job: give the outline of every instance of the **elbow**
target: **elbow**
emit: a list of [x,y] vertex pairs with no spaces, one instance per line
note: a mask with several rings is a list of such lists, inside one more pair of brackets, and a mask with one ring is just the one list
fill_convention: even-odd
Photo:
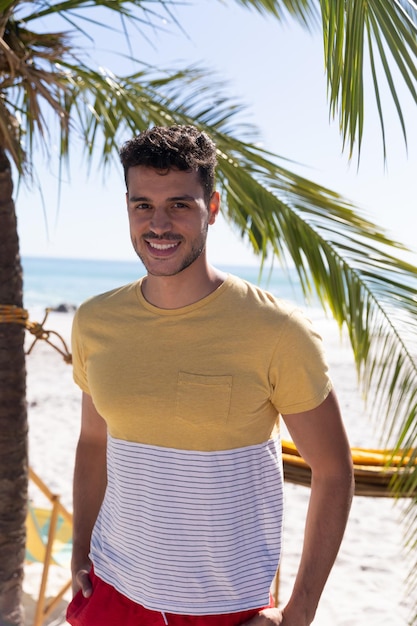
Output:
[[338,466],[322,467],[316,471],[312,467],[312,487],[316,486],[334,494],[335,497],[345,499],[349,501],[352,499],[355,491],[355,481],[353,464],[350,458],[344,462],[336,465]]
[[351,501],[355,492],[355,479],[354,475],[353,466],[347,471],[339,477],[339,489],[343,492],[345,492],[348,500]]

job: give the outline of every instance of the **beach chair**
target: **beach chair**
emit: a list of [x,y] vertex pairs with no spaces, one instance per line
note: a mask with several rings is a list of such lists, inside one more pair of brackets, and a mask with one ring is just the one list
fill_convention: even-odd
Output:
[[36,473],[30,468],[29,473],[30,479],[42,493],[50,504],[49,508],[38,508],[29,501],[26,523],[27,534],[26,549],[26,563],[39,562],[43,564],[41,579],[34,617],[33,626],[41,626],[45,620],[57,606],[71,585],[70,571],[67,581],[55,595],[47,600],[47,588],[49,571],[52,564],[70,569],[72,542],[72,516],[62,504],[58,495],[52,493]]

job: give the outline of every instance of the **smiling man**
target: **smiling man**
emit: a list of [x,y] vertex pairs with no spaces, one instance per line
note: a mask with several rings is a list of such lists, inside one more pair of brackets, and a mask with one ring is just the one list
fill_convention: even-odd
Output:
[[[73,599],[66,616],[73,626],[260,626],[264,625],[307,626],[312,620],[342,539],[352,496],[352,468],[350,451],[319,336],[299,310],[247,282],[217,270],[206,260],[207,229],[214,224],[220,208],[219,194],[214,187],[216,147],[208,136],[190,125],[165,128],[153,128],[128,141],[120,151],[127,189],[126,199],[132,243],[146,270],[146,275],[135,282],[89,300],[80,307],[74,319],[73,338],[74,379],[83,391],[81,431],[77,448],[74,478]],[[301,560],[289,602],[282,609],[270,606],[269,590],[280,559],[283,512],[283,483],[279,427],[282,416],[299,450],[312,468],[312,486]]]
[[214,223],[219,210],[219,194],[213,190],[209,199],[205,197],[204,191],[197,171],[191,170],[182,171],[177,169],[159,170],[143,165],[138,165],[129,168],[126,175],[128,191],[126,195],[132,243],[136,252],[146,268],[148,275],[141,287],[146,298],[152,302],[152,296],[148,293],[154,284],[159,289],[163,286],[164,291],[171,285],[175,285],[175,290],[181,303],[190,304],[187,300],[189,294],[192,299],[204,297],[223,282],[224,276],[208,266],[205,252],[208,227]]

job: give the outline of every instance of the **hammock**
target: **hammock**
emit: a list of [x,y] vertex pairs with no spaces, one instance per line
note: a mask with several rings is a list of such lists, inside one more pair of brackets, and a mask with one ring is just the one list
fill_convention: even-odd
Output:
[[[405,454],[402,450],[395,453],[390,450],[382,450],[359,448],[351,448],[354,467],[355,485],[355,495],[375,497],[395,497],[399,495],[403,497],[411,497],[417,495],[417,485],[410,482],[409,490],[404,493],[398,494],[393,484],[394,479],[400,477],[408,478],[417,469],[417,458],[415,449]],[[284,476],[285,480],[299,485],[310,486],[311,480],[311,471],[306,462],[302,459],[293,443],[289,441],[282,441]]]
[[[409,482],[409,492],[398,494],[393,485],[394,478],[399,477],[408,478],[417,468],[417,455],[415,449],[406,454],[400,450],[394,454],[392,450],[383,450],[359,448],[351,448],[354,470],[356,496],[381,497],[408,497],[417,496],[417,481]],[[311,469],[298,452],[294,444],[290,441],[282,441],[282,450],[284,477],[285,481],[309,487],[311,483]],[[272,593],[276,607],[278,606],[279,596],[279,571],[278,569],[272,587]]]

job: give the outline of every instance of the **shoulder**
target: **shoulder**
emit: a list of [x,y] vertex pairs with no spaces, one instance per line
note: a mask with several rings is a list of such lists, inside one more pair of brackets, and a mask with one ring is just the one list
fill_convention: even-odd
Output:
[[114,310],[119,310],[130,303],[137,303],[137,292],[142,279],[136,281],[94,296],[83,302],[78,308],[75,314],[76,319],[100,318]]
[[284,318],[290,317],[299,311],[298,307],[292,303],[276,297],[268,291],[250,282],[233,275],[229,274],[227,279],[228,293],[229,297],[243,306],[245,311],[254,311]]
[[252,324],[254,330],[258,325],[275,330],[272,336],[281,341],[285,336],[285,342],[290,345],[296,340],[316,341],[321,342],[321,337],[311,320],[304,310],[292,302],[276,297],[266,290],[254,284],[233,275],[228,275],[228,296],[230,300],[229,310],[245,318]]

